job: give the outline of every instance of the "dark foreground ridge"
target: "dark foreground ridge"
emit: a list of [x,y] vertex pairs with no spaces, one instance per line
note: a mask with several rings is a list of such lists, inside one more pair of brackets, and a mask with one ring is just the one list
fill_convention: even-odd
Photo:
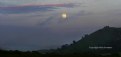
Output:
[[0,50],[0,57],[120,57],[120,53],[107,53],[103,54],[89,53],[80,53],[76,54],[78,53],[69,54],[65,54],[51,53],[45,53],[45,54],[35,51],[33,51],[29,52],[31,51],[26,52],[16,51],[18,50],[14,51],[10,51]]
[[88,35],[88,34],[82,37],[82,39],[80,39],[80,40],[76,42],[76,40],[75,42],[74,40],[72,44],[66,44],[64,45],[60,48],[53,50],[45,50],[35,51],[31,51],[25,52],[19,51],[15,50],[17,51],[0,50],[0,57],[120,57],[121,51],[121,28],[118,28],[106,26],[107,27],[101,28],[103,29],[98,30],[95,32]]

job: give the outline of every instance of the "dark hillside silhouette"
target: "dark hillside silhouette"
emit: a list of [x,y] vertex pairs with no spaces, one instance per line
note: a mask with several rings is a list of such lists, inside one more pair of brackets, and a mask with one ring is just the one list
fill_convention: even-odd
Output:
[[121,28],[118,28],[106,26],[107,27],[101,28],[103,29],[98,30],[95,32],[88,35],[87,33],[81,40],[80,40],[76,42],[72,42],[74,43],[65,48],[60,49],[59,51],[62,53],[78,53],[83,52],[81,53],[86,52],[102,53],[119,52],[121,51]]

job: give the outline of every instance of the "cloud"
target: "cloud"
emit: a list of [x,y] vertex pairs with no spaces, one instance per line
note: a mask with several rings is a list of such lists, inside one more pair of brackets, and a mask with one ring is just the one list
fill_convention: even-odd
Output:
[[5,14],[11,14],[24,13],[29,13],[39,11],[50,11],[57,8],[53,7],[45,6],[47,7],[43,6],[18,6],[16,7],[0,7],[0,13]]
[[48,11],[52,11],[59,8],[60,7],[64,7],[69,8],[67,7],[71,8],[69,7],[74,7],[74,4],[73,3],[70,3],[66,4],[52,4],[38,5],[34,5],[32,4],[26,5],[12,6],[6,6],[2,7],[1,5],[0,9],[0,13],[5,14],[14,14],[27,13],[35,12],[39,11],[43,12]]

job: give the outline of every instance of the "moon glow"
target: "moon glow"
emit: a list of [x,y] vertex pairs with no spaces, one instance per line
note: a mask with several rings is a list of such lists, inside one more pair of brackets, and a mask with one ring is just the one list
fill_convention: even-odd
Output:
[[67,14],[66,13],[62,13],[62,18],[65,19],[67,18]]

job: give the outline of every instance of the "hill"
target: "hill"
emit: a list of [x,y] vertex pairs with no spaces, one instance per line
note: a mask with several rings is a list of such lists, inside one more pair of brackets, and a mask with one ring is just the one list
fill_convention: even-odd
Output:
[[65,46],[57,50],[61,53],[79,53],[88,52],[101,53],[105,53],[116,52],[120,52],[121,51],[120,47],[121,49],[121,28],[118,28],[106,26],[106,27],[103,28],[98,30],[97,31],[92,33],[88,35],[86,35],[83,37],[82,38],[82,39],[78,41],[73,43],[74,44],[69,45],[65,45]]

